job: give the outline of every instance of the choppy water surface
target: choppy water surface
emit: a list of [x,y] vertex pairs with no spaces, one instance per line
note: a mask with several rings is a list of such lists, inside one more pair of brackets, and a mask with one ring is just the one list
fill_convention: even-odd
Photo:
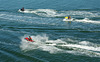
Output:
[[[0,1],[0,44],[0,61],[3,62],[99,62],[100,60],[100,7],[99,9],[100,4],[99,3],[98,4],[99,0],[94,1],[92,0],[83,0],[85,1],[79,0],[81,1],[76,0],[72,1],[68,0],[59,1],[61,0],[52,0],[48,1],[44,0],[30,0],[26,1],[22,0],[23,1],[17,0],[18,1],[9,0],[11,1],[3,0],[5,1]],[[66,17],[66,16],[70,16],[74,19],[73,20],[72,22],[67,22],[63,21],[64,17]],[[29,37],[27,36],[31,36],[35,42],[29,42],[24,39],[25,37]],[[20,11],[20,7],[21,8],[24,7],[25,7],[25,11],[24,12]]]

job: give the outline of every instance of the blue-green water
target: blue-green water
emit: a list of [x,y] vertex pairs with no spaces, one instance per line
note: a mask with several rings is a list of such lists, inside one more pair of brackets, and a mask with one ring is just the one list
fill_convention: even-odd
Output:
[[[0,62],[100,62],[100,0],[57,0],[0,0]],[[63,21],[64,17],[67,17],[65,16],[70,16],[75,20],[71,22],[72,23]],[[25,37],[29,37],[27,36],[31,36],[35,42],[29,42],[24,39]],[[18,9],[22,8],[23,6],[25,9],[25,11],[23,12]]]

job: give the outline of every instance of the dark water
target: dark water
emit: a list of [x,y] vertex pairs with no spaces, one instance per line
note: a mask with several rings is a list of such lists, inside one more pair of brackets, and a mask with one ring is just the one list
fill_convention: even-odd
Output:
[[[0,0],[0,62],[99,62],[100,60],[100,0],[57,0],[14,0]],[[67,22],[63,21],[64,17],[66,17],[67,16],[71,16],[74,20],[71,22]],[[24,39],[25,37],[29,37],[27,36],[31,36],[35,42],[29,42]],[[23,12],[18,9],[22,8],[23,6],[25,9],[25,11]]]

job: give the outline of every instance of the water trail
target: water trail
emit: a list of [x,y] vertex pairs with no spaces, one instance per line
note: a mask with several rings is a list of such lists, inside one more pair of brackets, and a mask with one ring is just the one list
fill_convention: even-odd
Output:
[[39,16],[46,17],[58,17],[56,18],[61,17],[65,17],[71,15],[69,16],[78,17],[100,17],[99,14],[100,13],[95,13],[87,11],[77,11],[79,10],[75,11],[71,10],[67,11],[59,11],[51,9],[33,9],[35,10],[31,9],[25,9],[25,11],[22,11],[18,10],[18,12],[27,13],[31,13],[35,14]]
[[[69,53],[77,55],[78,52],[80,55],[85,55],[83,54],[93,57],[100,57],[100,45],[99,44],[95,44],[87,41],[76,42],[76,44],[73,39],[73,41],[74,43],[71,42],[71,43],[64,41],[60,39],[54,40],[49,40],[49,37],[45,36],[47,35],[42,35],[32,36],[32,38],[33,38],[35,42],[29,42],[24,39],[24,38],[28,36],[29,35],[25,35],[25,36],[20,39],[22,39],[21,43],[20,48],[25,51],[30,51],[31,50],[38,49],[43,51],[47,51],[52,54],[63,53]],[[90,45],[91,44],[93,45]]]
[[30,9],[25,9],[25,11],[22,11],[18,10],[19,12],[26,13],[31,13],[35,14],[39,16],[46,17],[55,17],[60,15],[58,14],[57,16],[57,11],[52,9],[38,9],[34,10]]
[[74,21],[86,23],[91,23],[96,24],[100,24],[100,21],[95,21],[87,19],[89,18],[85,18],[81,20],[76,19],[75,21],[74,19]]

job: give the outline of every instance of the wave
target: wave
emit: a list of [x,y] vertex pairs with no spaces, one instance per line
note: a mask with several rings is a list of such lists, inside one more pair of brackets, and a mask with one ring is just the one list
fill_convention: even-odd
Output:
[[33,38],[35,42],[31,43],[33,42],[29,42],[24,39],[24,38],[28,36],[29,35],[26,35],[20,38],[22,39],[20,47],[23,51],[28,51],[38,49],[43,51],[47,51],[52,54],[63,53],[68,53],[77,55],[77,53],[80,55],[84,55],[84,54],[91,57],[100,57],[100,44],[95,44],[88,41],[80,41],[79,43],[78,39],[75,43],[74,41],[76,41],[71,39],[70,38],[71,42],[67,42],[70,40],[63,41],[65,40],[60,39],[54,40],[49,40],[49,37],[46,35],[42,35],[32,36],[32,38]]

